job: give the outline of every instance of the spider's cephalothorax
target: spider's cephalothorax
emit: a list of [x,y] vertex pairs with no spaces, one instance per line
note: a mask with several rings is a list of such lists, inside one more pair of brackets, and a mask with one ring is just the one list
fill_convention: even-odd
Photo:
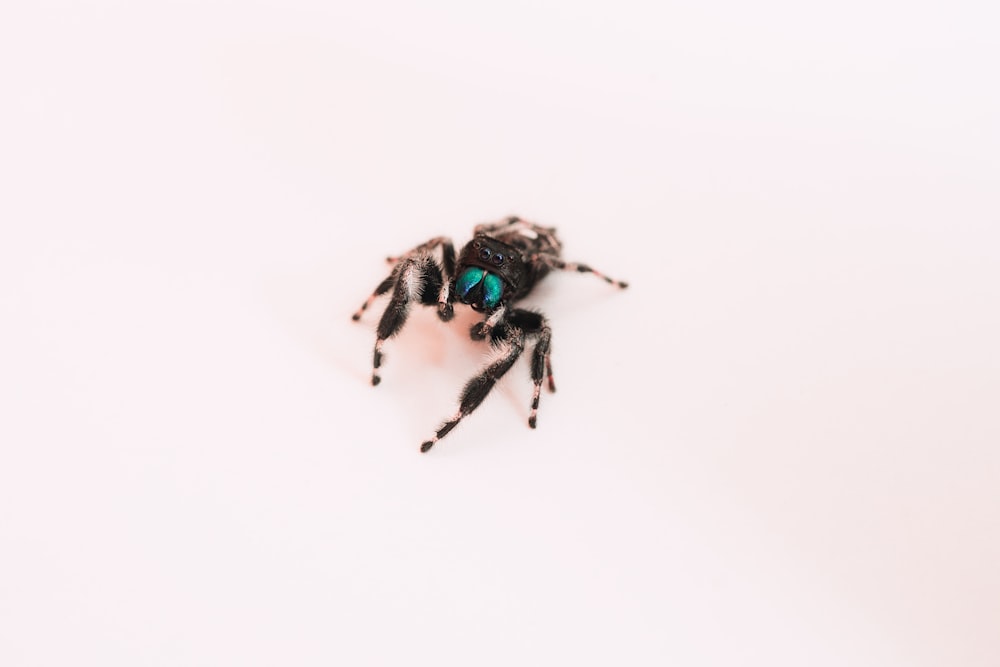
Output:
[[391,273],[352,317],[356,321],[377,297],[392,291],[391,301],[379,321],[374,351],[372,385],[379,384],[384,341],[398,334],[406,320],[411,304],[436,305],[439,317],[446,322],[452,319],[455,300],[487,316],[472,327],[470,334],[475,341],[489,337],[495,352],[493,360],[467,383],[460,396],[458,412],[441,426],[432,438],[422,444],[421,451],[426,452],[478,406],[521,355],[529,341],[535,342],[531,354],[531,376],[534,386],[529,425],[535,429],[542,377],[547,374],[549,391],[555,390],[550,359],[551,331],[546,318],[538,312],[512,307],[553,269],[591,273],[619,288],[627,287],[626,283],[614,280],[583,264],[565,262],[560,258],[561,246],[553,228],[540,226],[511,216],[499,222],[476,226],[473,240],[466,244],[456,259],[454,245],[446,237],[436,237],[400,256],[387,258],[394,266]]

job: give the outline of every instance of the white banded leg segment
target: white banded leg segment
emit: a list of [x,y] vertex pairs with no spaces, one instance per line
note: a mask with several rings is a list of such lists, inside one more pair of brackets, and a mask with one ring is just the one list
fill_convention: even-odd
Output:
[[445,276],[438,298],[438,315],[443,321],[447,321],[451,320],[454,314],[454,308],[451,300],[450,281]]
[[505,339],[495,350],[495,357],[482,371],[467,382],[460,396],[458,413],[440,427],[432,438],[421,445],[421,451],[426,452],[453,429],[464,418],[475,410],[492,390],[498,380],[507,372],[520,356],[524,349],[524,334],[520,329],[512,328]]
[[550,387],[551,389],[551,365],[549,361],[549,353],[552,332],[546,320],[542,319],[540,327],[536,334],[538,338],[532,353],[531,366],[531,376],[533,383],[533,395],[528,423],[531,428],[536,428],[537,420],[537,413],[540,397],[542,382],[547,370],[549,371]]
[[506,312],[506,306],[501,306],[494,311],[486,321],[487,324],[490,329],[494,328],[499,321],[502,320]]
[[425,278],[425,271],[433,269],[433,262],[427,256],[407,258],[400,263],[394,272],[395,284],[392,297],[378,325],[373,357],[372,385],[378,385],[381,379],[378,373],[383,358],[382,349],[385,341],[399,333],[405,323],[409,313],[411,303],[419,300]]
[[421,452],[425,453],[457,425],[464,415],[459,411],[456,415],[444,423],[430,440],[423,442],[420,448]]
[[532,255],[532,259],[542,262],[555,269],[585,273],[590,273],[610,284],[621,289],[628,288],[628,283],[616,280],[593,268],[588,265],[582,263],[566,262],[554,256],[545,254]]
[[529,420],[529,426],[532,428],[536,428],[537,420],[537,412],[540,396],[541,383],[534,383],[533,392],[533,396]]
[[394,278],[391,273],[390,276],[383,280],[375,290],[362,305],[352,316],[352,320],[359,321],[363,314],[377,298],[389,291],[392,286]]
[[500,306],[485,320],[478,323],[471,328],[471,337],[475,340],[481,340],[488,336],[498,324],[503,320],[507,312],[506,306]]

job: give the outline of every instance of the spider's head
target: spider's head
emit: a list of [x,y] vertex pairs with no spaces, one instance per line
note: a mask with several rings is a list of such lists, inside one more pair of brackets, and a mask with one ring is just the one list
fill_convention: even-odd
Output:
[[455,293],[459,301],[470,306],[477,311],[491,311],[500,306],[505,300],[505,296],[520,286],[526,271],[525,266],[518,249],[483,235],[479,235],[464,247],[459,258],[456,273]]

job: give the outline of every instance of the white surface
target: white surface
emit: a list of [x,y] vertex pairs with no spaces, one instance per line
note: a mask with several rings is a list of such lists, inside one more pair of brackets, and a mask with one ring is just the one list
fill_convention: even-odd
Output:
[[[1000,420],[998,166],[997,12],[986,4],[841,3],[822,9],[789,2],[594,7],[560,4],[217,2],[194,3],[7,3],[0,13],[0,665],[26,665],[963,665],[1000,665]],[[586,276],[559,275],[546,282],[535,300],[553,319],[557,395],[543,394],[537,431],[526,428],[530,390],[524,365],[467,421],[425,457],[416,448],[448,414],[483,352],[463,332],[421,312],[387,351],[383,385],[367,385],[376,310],[358,327],[348,317],[384,274],[381,258],[444,232],[462,242],[473,224],[512,212],[559,227],[570,257],[633,283],[624,294]]]

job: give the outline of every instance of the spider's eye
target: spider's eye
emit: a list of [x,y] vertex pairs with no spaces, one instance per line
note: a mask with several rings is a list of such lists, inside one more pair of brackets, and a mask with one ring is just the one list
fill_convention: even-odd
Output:
[[498,253],[494,255],[493,256],[492,261],[495,265],[499,266],[503,263],[504,259],[503,255],[499,253]]
[[461,298],[465,298],[472,289],[482,281],[485,271],[478,267],[468,267],[459,278],[456,284],[456,289]]
[[503,290],[503,285],[501,279],[493,273],[487,273],[483,279],[484,290],[483,299],[483,306],[487,308],[493,308],[497,306],[502,296]]
[[492,254],[490,248],[482,248],[479,252],[479,257],[483,260],[489,260]]

